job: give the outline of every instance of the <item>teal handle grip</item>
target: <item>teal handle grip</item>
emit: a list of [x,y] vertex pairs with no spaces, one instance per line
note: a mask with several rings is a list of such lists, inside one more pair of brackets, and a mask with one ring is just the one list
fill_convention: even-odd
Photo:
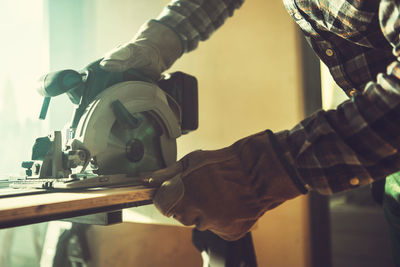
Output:
[[74,115],[72,128],[76,127],[79,120],[88,104],[100,93],[107,88],[122,81],[141,81],[152,82],[151,78],[144,75],[139,70],[130,69],[124,72],[109,72],[102,69],[99,64],[101,58],[85,67],[83,70],[79,71],[68,69],[49,73],[41,78],[37,90],[41,95],[45,97],[39,118],[44,120],[50,103],[50,98],[66,93],[74,105],[75,104],[79,106]]
[[50,73],[42,77],[39,82],[39,86],[37,89],[38,91],[44,98],[39,117],[39,119],[44,120],[46,117],[50,102],[51,97],[57,96],[67,92],[71,92],[76,89],[80,88],[84,84],[82,76],[79,72],[72,70],[63,70]]
[[83,84],[82,76],[79,72],[72,70],[63,70],[49,73],[40,79],[39,89],[37,89],[40,94],[46,97],[53,97],[62,94],[79,87]]

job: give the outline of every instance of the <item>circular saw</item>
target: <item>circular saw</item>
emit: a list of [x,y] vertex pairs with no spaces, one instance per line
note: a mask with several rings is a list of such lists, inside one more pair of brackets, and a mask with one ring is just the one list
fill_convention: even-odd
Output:
[[130,70],[123,72],[108,72],[101,69],[98,60],[80,71],[64,70],[50,73],[41,78],[38,90],[44,97],[40,118],[45,119],[51,97],[66,93],[76,106],[73,118],[66,134],[66,140],[63,144],[61,131],[55,131],[49,136],[37,138],[33,147],[31,160],[23,162],[22,166],[26,169],[26,179],[14,183],[13,187],[68,188],[81,188],[136,183],[134,178],[168,166],[176,161],[177,153],[176,138],[198,128],[198,104],[197,81],[195,77],[179,72],[164,76],[159,82],[153,82],[136,70]]

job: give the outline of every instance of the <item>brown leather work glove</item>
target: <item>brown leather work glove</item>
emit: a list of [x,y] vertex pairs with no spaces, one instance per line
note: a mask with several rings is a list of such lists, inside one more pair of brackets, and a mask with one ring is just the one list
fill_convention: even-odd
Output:
[[100,63],[100,66],[107,71],[116,72],[122,72],[130,69],[134,69],[140,72],[147,77],[151,78],[155,81],[159,80],[161,73],[170,67],[181,55],[183,51],[182,41],[178,35],[169,27],[155,20],[150,20],[141,27],[135,37],[129,42],[123,45],[121,45],[108,52]]
[[272,132],[268,131],[256,134],[240,140],[229,147],[213,151],[196,151],[189,154],[173,165],[165,169],[155,172],[146,182],[151,186],[160,186],[153,199],[156,207],[166,216],[172,216],[186,226],[195,225],[200,230],[210,230],[225,240],[235,240],[241,238],[255,223],[260,216],[266,211],[274,208],[286,201],[301,194],[299,190],[286,170],[287,166],[283,166],[271,145]]

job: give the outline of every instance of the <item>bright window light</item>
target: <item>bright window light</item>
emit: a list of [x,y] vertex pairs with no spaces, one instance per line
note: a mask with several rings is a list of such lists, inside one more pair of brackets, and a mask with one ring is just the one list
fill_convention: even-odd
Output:
[[1,50],[0,73],[0,123],[1,127],[0,136],[0,179],[4,179],[9,175],[20,175],[22,170],[20,166],[22,160],[29,160],[33,142],[35,138],[47,132],[47,122],[39,121],[38,119],[42,98],[36,91],[38,77],[49,71],[48,28],[46,24],[44,5],[44,0],[2,0],[0,12],[0,34],[1,38],[0,45]]

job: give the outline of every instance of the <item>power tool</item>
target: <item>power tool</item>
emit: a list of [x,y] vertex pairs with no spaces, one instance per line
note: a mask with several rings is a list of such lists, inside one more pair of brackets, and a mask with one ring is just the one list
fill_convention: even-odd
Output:
[[51,98],[65,93],[76,107],[71,123],[65,132],[55,131],[48,136],[37,138],[33,146],[31,160],[22,162],[22,167],[26,169],[26,177],[12,182],[10,186],[16,188],[67,189],[140,184],[143,176],[156,170],[164,168],[175,162],[177,155],[177,138],[198,128],[198,93],[197,78],[181,72],[164,75],[159,81],[153,81],[136,70],[131,69],[124,72],[107,72],[99,66],[100,59],[78,71],[69,69],[48,73],[39,80],[38,92],[45,97],[39,119],[45,119]]

